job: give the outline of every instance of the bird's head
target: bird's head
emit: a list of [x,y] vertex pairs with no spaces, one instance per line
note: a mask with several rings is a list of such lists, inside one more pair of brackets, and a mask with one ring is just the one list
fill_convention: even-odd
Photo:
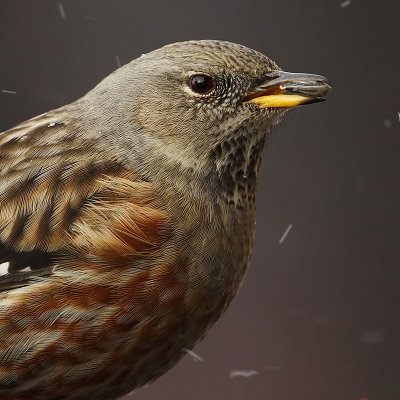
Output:
[[135,150],[140,145],[146,152],[146,160],[151,152],[168,164],[172,163],[183,171],[217,182],[230,192],[229,199],[237,203],[240,189],[243,193],[254,192],[259,162],[266,138],[271,128],[290,107],[322,101],[331,89],[323,76],[285,73],[273,61],[259,52],[237,44],[222,41],[204,40],[171,44],[142,56],[117,71],[99,85],[101,92],[114,93],[114,102],[112,114],[123,115],[134,128],[129,140],[135,142]]

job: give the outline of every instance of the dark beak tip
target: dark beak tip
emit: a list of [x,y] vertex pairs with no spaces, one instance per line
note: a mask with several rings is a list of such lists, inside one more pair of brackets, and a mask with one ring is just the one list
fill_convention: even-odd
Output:
[[325,77],[318,75],[298,73],[289,73],[282,71],[274,71],[265,76],[258,82],[256,87],[251,90],[251,92],[244,97],[243,101],[256,103],[261,108],[291,108],[300,105],[306,105],[326,101],[328,95],[332,88]]
[[271,91],[275,89],[288,94],[296,94],[316,99],[316,101],[323,101],[332,89],[326,77],[320,75],[300,73],[290,73],[282,71],[274,71],[273,75],[269,77],[265,83],[258,88],[262,91]]

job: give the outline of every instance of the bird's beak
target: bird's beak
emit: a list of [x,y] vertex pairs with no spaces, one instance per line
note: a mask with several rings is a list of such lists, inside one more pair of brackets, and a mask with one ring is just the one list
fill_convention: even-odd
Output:
[[322,76],[310,74],[296,73],[291,73],[280,71],[272,71],[264,76],[262,82],[256,87],[252,89],[250,93],[246,95],[242,101],[256,104],[260,109],[269,108],[289,108],[305,104],[309,104],[326,100],[327,95],[331,89],[327,82],[326,78]]

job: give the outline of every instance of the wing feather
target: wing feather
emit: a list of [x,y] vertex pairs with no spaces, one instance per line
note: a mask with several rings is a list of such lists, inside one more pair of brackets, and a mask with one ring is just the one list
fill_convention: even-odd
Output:
[[2,263],[9,263],[7,274],[0,275],[0,290],[6,290],[31,283],[32,278],[51,274],[54,268],[70,267],[79,259],[96,260],[96,265],[115,267],[132,264],[161,245],[171,234],[171,225],[167,214],[158,200],[152,184],[139,178],[135,172],[112,160],[99,159],[93,140],[84,140],[79,132],[73,131],[74,121],[65,120],[56,122],[51,113],[42,115],[0,134],[0,255]]

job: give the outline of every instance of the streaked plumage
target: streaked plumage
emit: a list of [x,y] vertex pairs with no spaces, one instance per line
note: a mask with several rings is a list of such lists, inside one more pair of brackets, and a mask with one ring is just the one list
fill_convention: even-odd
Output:
[[[255,222],[255,195],[260,158],[270,127],[285,113],[283,108],[263,108],[242,99],[272,71],[279,71],[276,65],[260,53],[228,42],[201,41],[175,44],[150,53],[115,72],[79,101],[32,119],[0,134],[0,259],[3,273],[0,277],[0,399],[71,400],[86,399],[101,400],[114,399],[157,378],[171,367],[202,338],[227,307],[239,288],[249,262]],[[215,76],[214,94],[198,97],[187,85],[187,77],[194,73],[206,73]]]

